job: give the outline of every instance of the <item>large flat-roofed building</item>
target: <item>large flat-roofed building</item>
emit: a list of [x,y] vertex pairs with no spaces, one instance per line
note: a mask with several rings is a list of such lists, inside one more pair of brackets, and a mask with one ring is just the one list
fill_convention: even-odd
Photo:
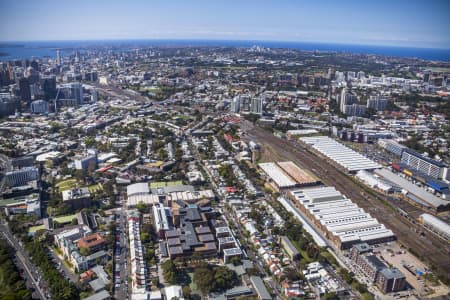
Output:
[[269,300],[273,299],[272,297],[265,286],[261,278],[257,276],[251,276],[250,278],[250,282],[251,282],[255,290],[259,300]]
[[306,137],[300,138],[300,141],[308,145],[321,155],[326,157],[338,165],[346,171],[352,173],[356,172],[360,170],[369,170],[381,168],[379,164],[347,147],[340,143],[328,137],[324,136],[316,136],[314,137]]
[[156,230],[156,231],[161,237],[164,236],[164,232],[165,232],[170,229],[168,218],[168,215],[170,215],[170,208],[166,207],[164,207],[164,205],[160,203],[154,205],[152,209],[153,211],[153,219],[155,224]]
[[80,188],[76,188],[68,190],[63,191],[62,194],[63,202],[69,204],[73,209],[77,209],[89,206],[91,201],[91,196],[88,188],[87,187],[84,187]]
[[74,160],[74,165],[77,170],[89,170],[87,169],[91,166],[94,168],[98,167],[97,166],[97,156],[93,154],[88,156],[77,158],[79,159]]
[[270,181],[268,182],[273,183],[272,186],[277,189],[281,189],[292,188],[298,186],[298,183],[293,179],[285,173],[284,174],[283,170],[274,163],[260,163],[258,166],[263,170],[265,174],[269,177]]
[[291,161],[286,161],[284,162],[277,162],[277,164],[283,171],[297,182],[299,186],[306,186],[313,185],[319,183],[319,181],[316,177],[311,174],[300,168],[294,163]]
[[268,183],[276,190],[280,190],[298,187],[309,186],[317,184],[320,182],[317,178],[308,172],[300,168],[295,164],[291,161],[284,161],[286,162],[268,163],[261,163],[258,165],[263,172],[267,175],[268,179]]
[[211,190],[203,190],[199,191],[187,191],[173,192],[169,192],[167,195],[167,201],[178,201],[180,200],[189,203],[194,203],[198,201],[203,199],[212,200],[215,198],[215,193]]
[[130,196],[138,194],[149,194],[150,192],[149,184],[147,183],[136,183],[127,186],[127,196]]
[[139,183],[131,184],[127,186],[127,208],[135,208],[137,204],[141,202],[148,205],[153,205],[159,203],[160,199],[159,195],[153,194],[150,193],[149,183]]
[[425,208],[438,212],[450,210],[450,201],[445,200],[436,196],[422,188],[416,185],[404,178],[399,176],[386,168],[374,170],[375,174],[395,184],[400,187],[406,192],[405,194],[406,200],[412,202],[416,205],[419,205]]
[[19,214],[36,215],[39,219],[41,216],[41,204],[40,197],[39,193],[30,193],[32,194],[22,195],[5,199],[0,199],[0,207],[5,207],[6,214]]
[[404,150],[408,148],[407,147],[403,145],[402,145],[397,142],[393,140],[385,139],[379,139],[377,144],[381,147],[385,149],[387,151],[399,157],[401,157]]
[[292,201],[316,226],[320,231],[338,247],[342,249],[348,249],[354,244],[365,242],[370,244],[394,240],[395,236],[392,231],[381,224],[349,199],[343,195],[333,187],[318,187],[292,191],[289,193]]
[[28,183],[30,181],[38,180],[39,178],[39,169],[36,167],[28,167],[24,168],[8,172],[5,173],[5,183],[9,186],[11,187],[24,185]]
[[442,162],[426,157],[410,149],[405,149],[402,154],[401,158],[401,162],[407,165],[413,169],[417,170],[427,175],[437,179],[442,179],[447,181],[450,180],[450,173],[447,165]]
[[211,228],[211,221],[216,215],[214,211],[209,207],[200,207],[193,204],[188,204],[190,205],[178,206],[172,209],[172,217],[174,228],[165,232],[165,236],[168,254],[171,259],[182,256],[188,257],[194,254],[203,257],[211,257],[217,255],[216,237],[213,228]]

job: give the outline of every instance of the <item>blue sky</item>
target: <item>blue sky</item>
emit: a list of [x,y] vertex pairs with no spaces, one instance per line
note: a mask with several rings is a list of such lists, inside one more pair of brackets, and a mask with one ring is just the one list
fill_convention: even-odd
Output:
[[408,46],[431,48],[450,48],[450,1],[442,0],[379,0],[375,1],[355,0],[288,1],[242,0],[215,1],[195,0],[165,0],[157,1],[131,0],[125,1],[105,0],[0,0],[0,41],[57,40],[121,39],[216,39],[239,40],[271,40],[383,45]]

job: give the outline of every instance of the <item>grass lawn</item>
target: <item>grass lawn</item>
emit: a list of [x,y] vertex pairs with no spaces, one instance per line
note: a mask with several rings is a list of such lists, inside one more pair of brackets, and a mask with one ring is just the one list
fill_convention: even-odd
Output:
[[161,92],[161,89],[157,87],[140,87],[139,91],[144,92],[148,92],[156,94],[157,93]]
[[72,179],[65,180],[60,182],[56,184],[56,186],[59,190],[61,192],[67,190],[72,189],[76,187],[77,187],[77,180],[72,178]]
[[28,231],[30,233],[34,233],[38,231],[38,230],[45,229],[45,225],[41,225],[37,226],[34,226],[29,228]]
[[91,194],[102,190],[103,189],[101,185],[99,184],[96,184],[89,186],[88,189]]
[[302,250],[296,241],[292,241],[291,239],[291,241],[297,250],[298,250],[305,262],[306,263],[311,263],[312,261],[310,257],[308,255],[306,251]]
[[192,119],[192,117],[185,115],[178,115],[177,117],[181,119],[186,120]]
[[72,214],[74,215],[70,215],[58,217],[56,217],[52,220],[55,221],[61,224],[69,223],[73,220],[72,219],[76,218],[76,214]]
[[195,294],[201,297],[201,292],[198,290],[193,278],[194,277],[194,273],[193,272],[189,272],[188,274],[191,280],[191,284],[190,282],[189,286],[192,292],[190,293]]
[[152,189],[156,188],[160,188],[168,186],[172,186],[181,185],[184,183],[180,180],[176,181],[164,182],[151,182],[150,184],[150,188]]

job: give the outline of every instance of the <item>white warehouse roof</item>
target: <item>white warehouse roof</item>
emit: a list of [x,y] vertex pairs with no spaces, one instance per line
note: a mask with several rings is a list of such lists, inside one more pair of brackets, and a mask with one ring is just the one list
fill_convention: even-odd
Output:
[[292,187],[297,185],[297,182],[295,181],[282,171],[283,170],[274,163],[260,163],[259,166],[276,184],[278,187],[283,188]]
[[149,194],[150,192],[149,184],[147,183],[136,183],[127,186],[127,196],[129,196],[137,194]]
[[404,189],[427,203],[435,208],[442,206],[446,207],[445,206],[449,205],[449,201],[444,200],[419,187],[407,180],[401,177],[396,174],[385,168],[381,168],[383,169],[376,170],[375,173],[389,181],[390,181]]
[[381,224],[362,209],[352,202],[333,187],[320,187],[318,188],[312,188],[293,191],[291,192],[295,199],[301,205],[318,221],[334,236],[339,237],[341,242],[362,241],[369,241],[375,239],[394,236],[393,232]]
[[300,138],[301,141],[309,145],[319,152],[326,156],[349,171],[353,171],[373,169],[381,168],[381,166],[373,161],[338,142],[328,137],[324,136],[318,136],[314,137],[308,137]]

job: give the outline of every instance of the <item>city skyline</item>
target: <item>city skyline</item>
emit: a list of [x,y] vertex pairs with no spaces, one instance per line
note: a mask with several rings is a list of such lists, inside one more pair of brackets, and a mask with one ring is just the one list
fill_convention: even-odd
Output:
[[[93,3],[85,1],[74,3],[68,2],[56,5],[51,1],[8,1],[0,1],[0,26],[9,30],[0,33],[0,41],[115,40],[142,39],[187,39],[210,40],[254,40],[310,42],[410,47],[431,48],[450,48],[450,38],[445,30],[450,27],[450,3],[446,1],[434,1],[430,4],[423,1],[380,1],[376,3],[360,3],[356,1],[308,3],[304,2],[284,1],[277,3],[270,1],[248,1],[244,3],[217,1],[213,2],[199,1],[192,3],[173,1],[169,3],[150,3],[143,1],[133,1],[132,5],[119,1],[97,1]],[[35,16],[46,16],[37,22]],[[9,24],[20,24],[13,27]]]

